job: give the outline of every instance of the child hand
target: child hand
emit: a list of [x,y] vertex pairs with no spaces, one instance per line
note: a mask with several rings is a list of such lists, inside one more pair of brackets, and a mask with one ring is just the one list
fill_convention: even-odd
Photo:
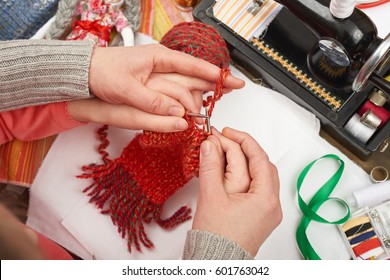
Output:
[[213,135],[203,142],[201,146],[199,181],[199,194],[197,206],[192,229],[197,230],[204,230],[221,235],[237,243],[254,257],[257,253],[259,248],[281,221],[282,217],[282,212],[279,197],[279,181],[276,167],[270,162],[265,152],[252,137],[245,133],[225,127],[222,134],[213,129]]
[[146,112],[134,107],[122,104],[114,104],[108,103],[97,98],[92,99],[82,99],[68,102],[67,108],[69,113],[72,118],[80,122],[91,122],[110,125],[131,130],[147,130],[159,132],[172,132],[181,131],[187,129],[188,125],[184,118],[172,116],[161,116]]

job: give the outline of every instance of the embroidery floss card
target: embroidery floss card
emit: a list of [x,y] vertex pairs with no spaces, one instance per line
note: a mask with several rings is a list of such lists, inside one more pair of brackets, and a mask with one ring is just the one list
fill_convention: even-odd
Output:
[[386,202],[364,211],[358,211],[356,216],[355,215],[344,224],[340,226],[340,230],[353,259],[358,260],[379,260],[390,259],[390,201]]

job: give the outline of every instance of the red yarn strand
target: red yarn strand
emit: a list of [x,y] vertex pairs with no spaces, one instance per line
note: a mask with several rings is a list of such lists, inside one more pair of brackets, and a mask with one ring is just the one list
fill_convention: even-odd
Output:
[[226,77],[229,75],[230,71],[229,69],[221,69],[220,76],[216,83],[216,87],[214,92],[214,96],[208,96],[207,100],[203,102],[203,106],[205,107],[209,107],[208,113],[210,118],[212,116],[213,108],[214,110],[215,102],[217,101],[222,97],[223,93],[223,87]]

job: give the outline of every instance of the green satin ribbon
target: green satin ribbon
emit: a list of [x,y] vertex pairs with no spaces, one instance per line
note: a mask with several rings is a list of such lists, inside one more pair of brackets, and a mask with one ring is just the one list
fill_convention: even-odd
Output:
[[[305,167],[299,176],[297,181],[298,201],[299,206],[303,214],[302,218],[296,232],[296,238],[298,246],[304,259],[309,260],[320,260],[320,258],[311,245],[306,234],[306,230],[312,220],[315,221],[328,224],[341,224],[347,221],[350,216],[350,210],[347,203],[340,198],[330,197],[329,196],[336,186],[340,179],[344,169],[344,163],[337,155],[329,154],[321,157],[313,161]],[[300,195],[300,191],[304,180],[309,171],[316,162],[324,159],[332,159],[337,160],[340,165],[336,172],[324,184],[314,195],[307,205]],[[339,203],[347,209],[347,214],[342,218],[336,221],[330,221],[318,215],[316,212],[321,206],[321,205],[330,200],[333,200]]]

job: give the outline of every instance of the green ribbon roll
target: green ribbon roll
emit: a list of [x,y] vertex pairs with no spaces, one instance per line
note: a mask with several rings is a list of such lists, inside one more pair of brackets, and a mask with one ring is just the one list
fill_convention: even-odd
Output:
[[[305,167],[299,176],[297,181],[298,203],[303,215],[296,232],[296,238],[298,246],[304,259],[309,260],[319,260],[321,259],[311,245],[306,234],[306,231],[309,225],[312,220],[318,222],[328,224],[341,224],[347,221],[350,216],[350,210],[347,203],[340,198],[330,197],[329,196],[336,186],[340,179],[344,169],[344,163],[337,155],[329,154],[321,157],[313,161]],[[339,162],[339,166],[337,170],[324,184],[315,194],[307,205],[300,195],[300,191],[305,178],[309,171],[316,162],[324,159],[333,159]],[[336,201],[347,209],[347,214],[342,218],[336,221],[329,221],[316,213],[316,212],[321,206],[321,205],[330,200]]]

